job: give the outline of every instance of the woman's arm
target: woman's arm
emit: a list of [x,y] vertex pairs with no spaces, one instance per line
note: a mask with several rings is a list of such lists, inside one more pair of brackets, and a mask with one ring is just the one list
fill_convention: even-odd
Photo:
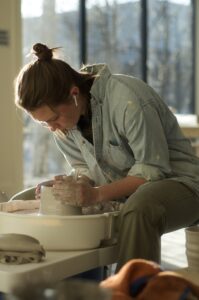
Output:
[[72,205],[83,206],[88,206],[107,201],[116,200],[129,195],[135,192],[138,187],[146,182],[146,180],[138,177],[128,176],[122,179],[109,184],[104,185],[96,187],[93,187],[90,181],[85,179],[85,176],[74,179],[68,180],[67,178],[62,180],[56,180],[53,187],[55,196],[57,200],[68,203]]
[[101,202],[119,199],[130,195],[135,192],[138,187],[146,182],[147,181],[143,178],[131,176],[128,176],[120,180],[113,182],[112,183],[97,187],[94,187],[95,190],[94,194],[96,193],[97,202]]

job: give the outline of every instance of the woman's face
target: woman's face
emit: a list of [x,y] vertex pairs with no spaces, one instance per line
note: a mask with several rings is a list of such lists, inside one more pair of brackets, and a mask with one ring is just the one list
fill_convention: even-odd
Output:
[[33,111],[29,112],[29,113],[34,120],[44,126],[50,129],[51,131],[62,130],[62,131],[69,130],[75,127],[78,122],[82,112],[81,102],[76,103],[72,96],[71,101],[65,104],[61,104],[55,107],[56,108],[51,108],[47,105],[44,105],[37,109]]

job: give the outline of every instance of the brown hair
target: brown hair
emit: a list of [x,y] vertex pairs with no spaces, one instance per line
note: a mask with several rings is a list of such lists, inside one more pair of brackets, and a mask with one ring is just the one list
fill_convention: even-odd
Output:
[[45,45],[38,43],[33,46],[32,52],[37,56],[37,60],[24,66],[19,73],[15,81],[15,104],[19,107],[24,109],[27,111],[32,111],[46,104],[51,107],[55,107],[60,104],[64,103],[69,96],[70,88],[74,85],[78,86],[81,94],[88,96],[95,76],[91,74],[76,71],[68,64],[62,60],[53,58],[53,53],[57,48],[50,49]]

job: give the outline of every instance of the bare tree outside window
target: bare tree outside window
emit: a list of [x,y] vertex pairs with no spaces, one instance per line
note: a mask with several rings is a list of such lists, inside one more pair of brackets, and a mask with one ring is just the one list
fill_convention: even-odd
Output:
[[114,1],[109,0],[104,1],[96,0],[87,0],[88,28],[88,62],[104,62],[109,64],[113,72],[127,73],[133,75],[140,76],[141,72],[141,61],[140,50],[141,46],[140,35],[140,1],[120,1],[122,0]]
[[[148,29],[148,47],[147,51],[148,55],[147,65],[148,73],[148,83],[154,87],[168,105],[177,113],[193,113],[191,104],[193,92],[193,64],[193,44],[192,35],[193,9],[191,4],[191,0],[147,0]],[[141,77],[141,40],[140,36],[141,12],[141,2],[134,0],[130,1],[114,0],[87,0],[88,20],[88,62],[107,62],[111,67],[112,71],[117,72],[121,72]]]
[[190,110],[193,91],[193,64],[192,66],[193,58],[192,56],[193,52],[192,27],[193,17],[191,0],[172,1],[166,0],[162,1],[152,0],[148,0],[148,12],[149,16],[148,20],[149,45],[148,52],[148,81],[158,92],[169,106],[177,113],[185,114],[194,112]]

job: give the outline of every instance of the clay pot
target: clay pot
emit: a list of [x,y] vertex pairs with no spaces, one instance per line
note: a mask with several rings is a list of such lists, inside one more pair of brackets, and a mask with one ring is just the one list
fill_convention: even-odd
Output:
[[42,186],[41,189],[41,194],[40,201],[41,199],[40,210],[40,214],[47,215],[81,215],[82,213],[81,207],[74,206],[67,204],[63,203],[60,201],[56,200],[52,192],[52,187],[44,186]]

